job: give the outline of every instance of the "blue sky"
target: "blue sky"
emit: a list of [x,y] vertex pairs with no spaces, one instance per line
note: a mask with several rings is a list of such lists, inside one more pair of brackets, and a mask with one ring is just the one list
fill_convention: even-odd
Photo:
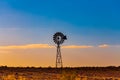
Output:
[[[37,1],[29,0],[17,0],[19,1],[13,0],[1,0],[0,2],[1,8],[0,6],[1,18],[1,25],[0,27],[18,27],[23,29],[30,30],[34,30],[35,28],[40,29],[38,28],[42,28],[46,29],[46,31],[52,34],[53,33],[57,31],[62,31],[66,33],[72,40],[76,40],[74,42],[72,41],[71,43],[75,44],[99,44],[106,43],[114,45],[119,44],[120,44],[120,36],[119,38],[120,32],[120,12],[119,8],[120,8],[119,2],[120,2],[119,0],[94,0],[63,0],[59,1],[53,0],[54,1],[46,0],[48,1],[40,0],[35,0]],[[39,31],[39,34],[43,34],[43,33]],[[77,40],[81,40],[81,43],[80,43]]]
[[[107,46],[105,45],[115,46],[119,46],[120,44],[120,36],[119,38],[120,32],[120,1],[118,0],[51,0],[4,0],[0,0],[0,45],[3,46],[19,45],[32,44],[47,44],[54,45],[54,43],[52,40],[52,36],[55,32],[60,31],[67,35],[68,39],[65,43],[64,45],[85,45],[96,46],[96,47],[100,45]],[[110,49],[107,51],[119,53],[118,48],[114,47],[112,51]],[[98,51],[105,53],[104,50],[99,49]],[[90,53],[98,53],[96,52],[90,51],[92,52]],[[84,53],[84,52],[85,51],[81,52]],[[113,55],[113,53],[110,54]]]

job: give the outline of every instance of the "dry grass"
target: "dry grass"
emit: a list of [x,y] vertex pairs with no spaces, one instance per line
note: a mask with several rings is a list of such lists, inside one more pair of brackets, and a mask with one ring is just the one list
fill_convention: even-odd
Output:
[[120,67],[87,67],[71,68],[61,68],[63,69],[59,68],[60,69],[52,68],[42,68],[26,67],[16,67],[18,68],[13,67],[9,67],[3,66],[4,67],[0,67],[0,80],[120,80]]

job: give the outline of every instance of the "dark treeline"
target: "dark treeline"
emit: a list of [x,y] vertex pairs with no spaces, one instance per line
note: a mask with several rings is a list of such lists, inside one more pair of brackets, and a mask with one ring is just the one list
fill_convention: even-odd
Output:
[[40,71],[55,72],[59,72],[61,70],[68,71],[72,71],[70,70],[75,71],[120,71],[120,66],[117,67],[115,66],[100,67],[65,67],[61,68],[49,67],[10,67],[4,66],[0,66],[0,70],[4,70],[17,71],[21,71],[19,72],[24,71],[31,71],[35,72]]

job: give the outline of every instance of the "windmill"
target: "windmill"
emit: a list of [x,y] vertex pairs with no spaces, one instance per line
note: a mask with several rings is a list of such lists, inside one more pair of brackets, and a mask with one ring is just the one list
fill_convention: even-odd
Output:
[[53,40],[55,43],[56,45],[57,43],[57,48],[56,61],[56,68],[61,67],[63,67],[62,58],[60,45],[65,41],[63,40],[67,40],[67,38],[64,34],[60,32],[56,32],[53,36]]

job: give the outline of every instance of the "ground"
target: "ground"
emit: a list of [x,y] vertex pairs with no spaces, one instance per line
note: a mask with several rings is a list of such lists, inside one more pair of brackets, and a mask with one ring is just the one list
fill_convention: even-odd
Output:
[[108,66],[110,67],[78,67],[72,68],[68,67],[64,68],[55,68],[47,67],[49,68],[36,67],[38,68],[32,67],[13,67],[1,66],[0,69],[0,80],[120,80],[120,67]]

